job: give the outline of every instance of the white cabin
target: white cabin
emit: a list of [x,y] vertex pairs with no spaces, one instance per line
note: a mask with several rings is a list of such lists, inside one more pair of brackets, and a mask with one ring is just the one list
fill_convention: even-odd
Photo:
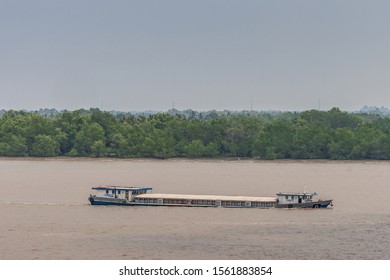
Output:
[[281,204],[292,204],[309,203],[313,201],[313,197],[318,195],[316,194],[318,193],[280,193],[276,194],[278,197],[278,203]]
[[115,199],[121,199],[125,200],[129,202],[134,201],[134,197],[141,194],[145,194],[153,190],[151,189],[153,188],[137,187],[132,187],[110,186],[99,186],[101,187],[96,187],[91,189],[98,191],[96,193],[96,197],[100,198]]

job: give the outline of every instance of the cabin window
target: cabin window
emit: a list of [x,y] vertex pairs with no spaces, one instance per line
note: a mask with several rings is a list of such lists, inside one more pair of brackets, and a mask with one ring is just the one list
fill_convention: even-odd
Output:
[[121,194],[121,191],[119,189],[118,194]]
[[140,198],[135,200],[137,201],[135,202],[144,203],[157,203],[157,199],[150,199],[144,198],[146,199]]
[[110,193],[108,192],[110,191],[106,190],[106,194]]
[[112,190],[112,194],[116,193],[114,192],[116,191]]
[[137,195],[146,193],[146,191],[140,190],[134,190],[136,191],[132,191],[132,193],[133,195]]
[[286,196],[287,201],[289,198],[289,196]]

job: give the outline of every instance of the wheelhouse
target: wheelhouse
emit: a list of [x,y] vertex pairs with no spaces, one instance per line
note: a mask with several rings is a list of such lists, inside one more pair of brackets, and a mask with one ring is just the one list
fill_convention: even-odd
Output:
[[293,204],[310,203],[313,201],[313,197],[318,195],[316,194],[318,193],[280,193],[276,194],[278,198],[278,203],[281,204]]
[[96,197],[122,199],[126,201],[133,201],[135,196],[142,194],[145,194],[152,191],[152,188],[142,187],[130,187],[110,186],[102,186],[93,188],[92,189],[96,191]]

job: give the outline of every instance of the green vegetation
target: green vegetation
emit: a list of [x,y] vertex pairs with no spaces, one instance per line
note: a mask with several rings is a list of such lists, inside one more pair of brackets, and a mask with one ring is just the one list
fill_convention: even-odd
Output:
[[32,156],[41,157],[64,156],[111,157],[129,158],[140,157],[161,158],[184,157],[232,157],[272,159],[390,159],[390,118],[373,114],[354,114],[340,111],[337,107],[327,112],[313,110],[300,113],[220,112],[198,113],[191,111],[180,112],[158,113],[148,115],[114,114],[97,109],[69,111],[47,116],[36,113],[17,111],[6,111],[0,118],[0,156]]

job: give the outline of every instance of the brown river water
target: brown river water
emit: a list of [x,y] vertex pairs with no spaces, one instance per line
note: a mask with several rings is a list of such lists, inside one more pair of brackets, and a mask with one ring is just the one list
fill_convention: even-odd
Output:
[[[2,159],[0,161],[0,259],[217,259],[390,259],[390,161],[369,162],[319,161],[186,160],[54,159]],[[243,209],[221,208],[152,207],[90,206],[87,199],[92,187],[106,184],[153,187],[155,193],[208,194],[219,195],[272,196],[279,192],[300,192],[306,189],[320,194],[320,198],[334,198],[333,209]]]

